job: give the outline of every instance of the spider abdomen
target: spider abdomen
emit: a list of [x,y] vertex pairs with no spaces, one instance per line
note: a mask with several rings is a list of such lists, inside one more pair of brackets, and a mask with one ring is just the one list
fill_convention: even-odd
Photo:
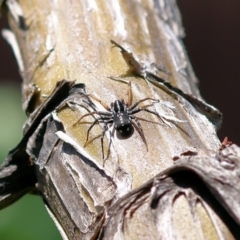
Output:
[[118,131],[123,135],[129,135],[131,132],[132,126],[130,118],[128,113],[126,112],[119,112],[114,114],[114,121],[113,119],[114,124],[114,128]]

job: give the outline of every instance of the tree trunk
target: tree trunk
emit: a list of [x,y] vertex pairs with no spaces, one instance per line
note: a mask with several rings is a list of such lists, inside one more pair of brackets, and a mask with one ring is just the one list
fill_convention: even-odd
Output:
[[226,141],[221,145],[216,135],[216,129],[221,126],[222,115],[217,109],[202,100],[197,87],[197,81],[185,52],[181,39],[184,35],[179,12],[174,0],[116,1],[94,1],[74,0],[70,1],[24,0],[8,0],[10,30],[4,30],[3,35],[12,46],[23,78],[23,108],[30,116],[24,127],[24,136],[18,146],[11,151],[0,169],[0,183],[2,188],[0,205],[1,209],[28,192],[39,193],[64,239],[240,239],[239,165],[240,149]]

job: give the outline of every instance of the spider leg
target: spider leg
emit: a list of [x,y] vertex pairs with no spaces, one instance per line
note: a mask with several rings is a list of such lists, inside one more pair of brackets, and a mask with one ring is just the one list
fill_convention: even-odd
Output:
[[[108,112],[98,111],[94,111],[89,113],[88,113],[82,116],[77,122],[72,125],[75,126],[84,118],[84,117],[96,114],[101,115],[103,115],[107,117],[109,116],[110,118],[112,114]],[[100,121],[101,118],[102,117],[98,118]]]
[[152,98],[148,98],[150,97],[146,98],[140,100],[129,107],[128,110],[131,111],[135,108],[141,103],[145,101],[150,100],[157,102],[159,102],[159,100]]
[[[153,102],[153,103],[145,105],[144,105],[140,108],[147,108],[152,106],[157,102]],[[133,111],[134,111],[134,110],[133,109]]]
[[[87,138],[85,143],[84,146],[84,147],[90,142],[88,141],[89,135],[91,130],[97,122],[101,122],[103,121],[105,127],[105,124],[104,119],[105,121],[107,120],[106,124],[110,123],[112,122],[111,118],[109,119],[110,118],[106,118],[98,117],[100,118],[96,118],[95,120],[88,129],[87,134]],[[92,140],[90,141],[92,141],[98,137],[102,135],[100,135],[96,137]]]
[[100,119],[101,118],[99,118],[95,119],[95,120],[88,129],[87,134],[87,136],[84,146],[85,148],[88,143],[88,141],[89,135],[91,130],[94,126]]
[[120,52],[127,52],[124,48],[113,40],[111,40],[109,41],[113,44],[112,48],[117,47],[122,51]]
[[109,158],[110,154],[110,147],[112,143],[112,139],[115,131],[115,129],[114,127],[112,132],[110,132],[110,140],[108,145],[108,149],[106,158],[103,162],[103,166],[105,166],[105,163],[108,158]]
[[159,122],[152,121],[144,118],[138,117],[137,116],[138,120],[139,120],[147,122],[161,125]]
[[105,134],[107,130],[108,124],[113,122],[113,120],[111,119],[106,119],[104,120],[108,120],[104,122],[103,130],[101,136],[101,141],[102,155],[103,161],[104,159],[104,147],[103,142]]
[[107,130],[107,124],[105,121],[103,128],[103,130],[101,136],[101,142],[102,154],[102,158],[104,162],[104,147],[103,142],[105,134]]
[[[88,129],[87,134],[87,136],[84,146],[85,147],[91,142],[97,138],[101,136],[101,140],[102,156],[104,160],[104,150],[103,141],[105,134],[107,130],[107,126],[108,124],[113,122],[113,120],[108,118],[102,118],[100,117],[96,119],[95,120]],[[104,124],[102,133],[99,135],[95,137],[89,141],[88,142],[90,132],[91,130],[97,122],[101,122],[99,121],[103,121]]]
[[94,95],[92,94],[88,94],[88,96],[89,96],[98,102],[108,111],[111,109],[104,103],[103,102],[103,101],[98,98]]
[[84,146],[85,147],[89,144],[91,143],[96,139],[102,136],[101,135],[100,133],[99,135],[98,135],[94,137],[90,140],[85,143]]
[[131,80],[128,84],[128,98],[127,107],[128,107],[132,105],[132,93]]
[[108,122],[110,123],[111,121],[107,118],[99,118],[95,120],[89,128],[87,134],[87,138],[85,143],[84,146],[85,147],[90,143],[94,141],[96,139],[102,136],[102,133],[100,134],[88,141],[89,135],[91,130],[98,120],[98,122],[102,121],[107,120],[107,124]]
[[91,112],[84,115],[76,122],[72,125],[75,126],[84,118],[84,117],[96,114],[98,113],[95,111],[93,112]]
[[137,130],[143,141],[146,146],[148,152],[148,147],[144,134],[142,127],[136,116],[131,116],[131,118],[135,121],[132,121],[132,123],[134,126],[136,130]]
[[138,108],[134,110],[130,113],[133,114],[137,113],[141,111],[145,111],[152,114],[156,115],[162,122],[162,123],[166,124],[165,123],[161,116],[156,112],[145,108]]

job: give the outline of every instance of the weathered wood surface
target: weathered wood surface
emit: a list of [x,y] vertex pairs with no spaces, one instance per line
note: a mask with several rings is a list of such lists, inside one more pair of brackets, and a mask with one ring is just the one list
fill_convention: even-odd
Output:
[[[3,34],[14,50],[23,79],[23,108],[29,115],[29,119],[24,128],[24,137],[18,146],[11,151],[0,170],[0,182],[1,186],[0,205],[2,209],[29,191],[37,192],[43,196],[47,208],[65,239],[238,239],[240,235],[239,230],[240,218],[238,197],[240,192],[239,179],[239,147],[225,143],[222,147],[216,135],[216,129],[220,126],[222,117],[219,111],[202,100],[197,87],[197,81],[185,52],[181,39],[183,35],[180,16],[175,1],[160,0],[130,1],[70,1],[8,0],[10,30],[4,30]],[[141,111],[135,115],[146,120],[141,122],[147,145],[136,129],[130,137],[124,138],[111,127],[107,130],[104,140],[104,148],[106,159],[102,158],[101,138],[97,138],[84,147],[90,122],[95,121],[93,116],[86,117],[78,124],[74,124],[85,114],[94,110],[107,111],[102,105],[109,105],[116,100],[128,99],[128,84],[131,80],[133,103],[145,98],[152,98],[158,100],[149,109],[156,112],[164,119],[164,124],[153,114]],[[90,132],[90,140],[101,134],[103,125],[98,123]],[[101,100],[102,104],[95,100],[92,95]]]

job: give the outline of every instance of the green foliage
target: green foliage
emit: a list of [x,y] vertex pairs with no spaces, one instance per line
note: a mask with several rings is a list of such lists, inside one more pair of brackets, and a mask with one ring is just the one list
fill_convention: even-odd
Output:
[[[35,196],[28,194],[12,205],[0,211],[0,239],[5,240],[57,240],[61,238],[53,222],[49,216],[44,206],[42,199],[38,196]],[[7,155],[9,150],[16,146],[22,136],[22,127],[26,117],[21,108],[21,100],[20,89],[15,86],[0,85],[0,163]]]

